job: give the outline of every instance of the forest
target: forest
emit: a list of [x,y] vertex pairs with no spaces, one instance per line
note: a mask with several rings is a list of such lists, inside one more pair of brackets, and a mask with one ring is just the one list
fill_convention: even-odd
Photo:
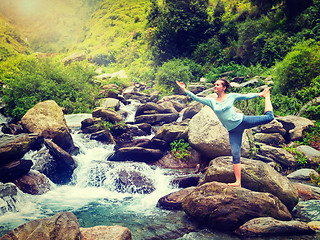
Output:
[[[252,78],[256,76],[266,77],[271,76],[273,82],[272,91],[272,100],[276,115],[300,115],[316,121],[316,125],[319,129],[320,111],[319,98],[320,92],[320,0],[259,0],[179,0],[124,0],[115,2],[111,0],[70,0],[40,1],[12,0],[0,2],[0,97],[5,106],[5,114],[18,120],[32,107],[38,102],[53,99],[68,113],[89,113],[94,109],[99,88],[95,78],[97,67],[107,74],[124,69],[130,79],[113,78],[110,83],[114,83],[123,87],[129,86],[130,82],[143,82],[151,86],[163,96],[179,93],[175,81],[182,81],[186,83],[197,82],[203,77],[209,83],[221,78],[223,73],[228,72],[228,78],[239,77]],[[85,53],[86,60],[65,66],[61,60],[74,53]],[[262,109],[263,102],[253,101],[246,105],[247,111],[253,114]],[[249,92],[256,91],[249,87],[234,90],[232,91]]]

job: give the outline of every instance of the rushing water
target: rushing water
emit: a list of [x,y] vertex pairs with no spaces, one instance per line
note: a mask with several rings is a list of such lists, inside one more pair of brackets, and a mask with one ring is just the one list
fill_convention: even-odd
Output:
[[[152,167],[144,163],[122,162],[106,162],[107,157],[114,152],[114,146],[100,143],[90,139],[80,131],[80,121],[90,116],[83,114],[66,116],[68,125],[72,127],[72,134],[75,144],[80,148],[80,154],[74,157],[78,164],[78,168],[74,171],[73,180],[69,185],[54,185],[53,189],[45,194],[37,196],[20,193],[17,205],[18,212],[5,214],[0,217],[0,236],[26,222],[37,219],[50,216],[63,211],[70,211],[75,214],[81,227],[91,227],[99,225],[120,225],[129,228],[132,233],[133,239],[198,239],[202,240],[217,239],[240,239],[231,234],[210,231],[200,228],[197,224],[187,217],[183,211],[169,211],[156,208],[157,201],[163,196],[177,190],[169,183],[175,175],[175,171]],[[155,191],[150,194],[143,194],[133,193],[128,189],[118,193],[115,184],[115,178],[122,169],[137,171],[150,179],[155,187]],[[33,155],[37,153],[31,151],[23,158],[33,160]],[[126,119],[131,119],[133,114],[129,115]],[[269,238],[273,240],[282,238]],[[289,239],[300,239],[298,237]],[[312,237],[307,239],[317,239]]]

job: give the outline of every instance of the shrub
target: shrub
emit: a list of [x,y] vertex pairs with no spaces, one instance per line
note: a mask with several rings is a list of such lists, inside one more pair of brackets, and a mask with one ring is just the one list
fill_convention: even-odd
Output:
[[184,142],[186,141],[183,139],[173,141],[170,145],[171,145],[171,152],[176,159],[183,160],[188,160],[191,156],[191,151],[190,153],[191,148],[188,142]]
[[93,83],[92,78],[95,74],[93,68],[75,63],[65,67],[61,62],[54,59],[39,59],[34,56],[21,56],[16,58],[12,58],[0,67],[0,78],[4,80],[5,86],[3,89],[3,100],[6,105],[6,113],[18,120],[32,107],[39,102],[51,99],[57,102],[58,105],[64,108],[66,113],[75,113],[90,112],[95,106],[95,97],[97,93],[97,88]]
[[289,94],[294,94],[295,91],[303,88],[310,85],[312,80],[318,76],[320,71],[320,43],[313,40],[309,40],[298,44],[293,48],[291,52],[287,54],[283,61],[276,64],[275,69],[274,79],[277,86],[281,93],[288,95]]

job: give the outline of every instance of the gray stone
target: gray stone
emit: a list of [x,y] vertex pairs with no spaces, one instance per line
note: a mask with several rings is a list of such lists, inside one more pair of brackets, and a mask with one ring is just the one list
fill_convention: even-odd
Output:
[[316,165],[320,163],[320,151],[317,150],[309,146],[305,145],[301,145],[297,147],[297,150],[301,151],[311,164],[312,165]]
[[118,99],[112,98],[104,98],[99,100],[99,107],[106,108],[110,108],[116,110],[114,111],[118,111],[120,107],[120,101]]
[[298,170],[293,172],[286,176],[290,179],[303,180],[308,180],[306,181],[310,180],[310,174],[313,174],[317,176],[319,175],[315,170],[311,169],[300,169]]
[[280,133],[258,133],[254,135],[254,137],[255,141],[270,145],[274,146],[278,146],[283,144],[284,142],[285,144],[285,139],[283,137]]
[[272,159],[276,162],[280,164],[283,168],[294,167],[296,164],[296,160],[294,156],[283,148],[279,148],[263,144],[260,146],[259,153],[262,155]]

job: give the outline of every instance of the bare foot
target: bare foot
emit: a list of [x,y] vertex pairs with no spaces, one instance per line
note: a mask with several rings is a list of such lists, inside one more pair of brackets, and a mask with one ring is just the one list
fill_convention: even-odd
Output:
[[270,96],[270,87],[267,88],[266,88],[261,92],[261,96],[265,98],[268,96]]
[[240,183],[234,182],[236,183],[228,183],[228,186],[236,187],[240,187],[241,189],[241,183]]

